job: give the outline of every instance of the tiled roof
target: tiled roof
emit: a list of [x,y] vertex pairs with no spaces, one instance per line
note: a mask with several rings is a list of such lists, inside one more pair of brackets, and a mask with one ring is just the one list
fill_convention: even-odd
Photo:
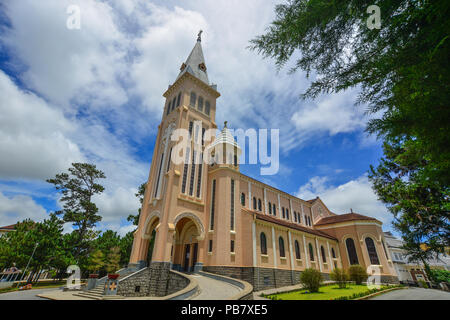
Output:
[[17,225],[14,224],[12,225],[11,225],[0,227],[0,229],[9,230],[15,230],[15,226]]
[[321,219],[316,223],[315,224],[316,226],[321,225],[332,224],[342,222],[352,221],[359,220],[365,220],[378,221],[377,219],[359,214],[355,213],[349,213],[345,214],[337,215],[333,216],[325,217]]
[[246,211],[256,214],[256,218],[260,220],[268,222],[287,227],[293,229],[301,231],[306,233],[313,234],[319,236],[328,238],[333,240],[337,240],[337,239],[330,235],[322,231],[318,230],[311,229],[291,222],[285,221],[263,214],[245,208]]

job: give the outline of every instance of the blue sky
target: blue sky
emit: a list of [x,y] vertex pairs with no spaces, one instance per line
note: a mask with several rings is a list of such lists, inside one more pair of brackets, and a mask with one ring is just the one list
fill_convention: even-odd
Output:
[[[107,176],[105,193],[94,199],[103,217],[99,229],[111,228],[123,234],[133,228],[125,221],[128,214],[136,212],[139,204],[134,195],[139,185],[147,179],[157,129],[164,104],[163,92],[175,79],[183,62],[195,43],[198,30],[203,30],[202,43],[210,81],[217,84],[222,96],[218,99],[216,121],[221,129],[225,119],[231,128],[257,128],[280,129],[280,172],[272,176],[259,176],[259,165],[241,166],[244,173],[306,200],[319,195],[333,212],[342,213],[353,211],[376,217],[385,223],[384,229],[390,229],[391,216],[372,192],[366,176],[370,164],[376,165],[382,154],[379,142],[363,133],[367,119],[364,106],[355,106],[357,89],[333,95],[323,96],[314,101],[301,101],[299,96],[311,82],[302,71],[288,76],[289,65],[278,71],[273,62],[248,49],[249,40],[262,33],[274,17],[274,0],[225,1],[189,0],[184,2],[135,0],[126,1],[56,0],[35,1],[29,0],[5,0],[0,7],[0,225],[7,225],[26,218],[41,220],[51,211],[59,209],[58,196],[44,180],[67,169],[72,161],[94,162]],[[68,5],[79,5],[81,25],[79,31],[66,28]]]

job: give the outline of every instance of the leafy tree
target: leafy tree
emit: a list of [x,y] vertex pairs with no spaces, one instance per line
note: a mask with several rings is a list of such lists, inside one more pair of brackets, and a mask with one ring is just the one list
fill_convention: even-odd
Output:
[[366,271],[362,266],[358,265],[351,265],[348,270],[350,280],[355,282],[357,285],[361,285],[363,281],[367,280],[368,276],[368,275]]
[[330,274],[330,278],[338,284],[339,288],[345,288],[347,287],[347,283],[349,279],[349,277],[346,271],[342,269],[338,268],[335,268]]
[[104,173],[97,169],[95,165],[86,163],[72,163],[72,167],[68,169],[69,173],[65,173],[57,174],[54,179],[48,179],[47,182],[54,184],[56,189],[62,194],[60,201],[63,202],[63,210],[56,212],[58,215],[62,215],[64,222],[72,222],[76,229],[73,231],[74,235],[74,257],[79,264],[86,259],[90,245],[89,241],[92,236],[93,229],[96,223],[103,219],[98,214],[98,209],[92,201],[92,197],[96,194],[99,194],[104,191],[104,187],[96,182],[97,180],[105,178]]
[[120,247],[116,247],[118,246],[111,248],[109,253],[107,257],[106,264],[106,270],[109,274],[110,273],[117,271],[119,269],[120,265],[119,266],[120,260]]
[[[146,183],[142,183],[139,187],[138,191],[139,192],[134,195],[139,199],[141,206],[142,206],[145,193]],[[127,221],[134,223],[132,224],[137,226],[139,222],[140,212],[141,214],[141,208],[138,209],[138,213],[137,215],[133,215],[131,214],[127,217]]]
[[123,266],[128,264],[131,254],[132,247],[134,238],[134,236],[133,232],[128,232],[125,236],[120,239],[120,243],[121,257],[120,265]]
[[303,286],[306,289],[311,293],[315,292],[319,292],[319,288],[323,280],[322,274],[318,270],[311,268],[306,268],[300,275],[300,282]]
[[97,272],[98,274],[105,264],[104,257],[105,259],[103,252],[99,249],[98,249],[91,253],[89,257],[89,261],[88,270],[92,272]]
[[448,222],[449,218],[450,143],[450,109],[447,104],[450,99],[450,74],[449,69],[450,57],[450,1],[381,0],[376,2],[381,14],[381,29],[367,27],[367,21],[370,16],[367,12],[368,7],[374,3],[370,0],[289,0],[284,4],[276,5],[276,17],[265,34],[257,37],[251,41],[251,48],[276,61],[278,68],[283,67],[297,51],[299,57],[290,72],[302,69],[309,76],[316,75],[310,87],[302,94],[303,98],[316,98],[319,94],[339,92],[354,87],[361,88],[357,103],[368,103],[368,111],[373,117],[367,128],[368,132],[376,134],[385,140],[385,155],[377,169],[371,168],[371,179],[376,192],[398,219],[402,230],[412,229],[422,236],[420,240],[437,253],[449,244]]

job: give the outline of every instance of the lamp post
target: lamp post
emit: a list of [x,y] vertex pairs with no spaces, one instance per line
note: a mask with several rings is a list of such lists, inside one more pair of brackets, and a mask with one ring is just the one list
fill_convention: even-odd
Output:
[[29,259],[29,260],[23,274],[22,275],[21,279],[20,279],[19,283],[22,282],[23,278],[30,263],[32,258],[33,258],[34,254],[36,249],[39,244],[38,241],[35,245],[34,249],[30,258]]

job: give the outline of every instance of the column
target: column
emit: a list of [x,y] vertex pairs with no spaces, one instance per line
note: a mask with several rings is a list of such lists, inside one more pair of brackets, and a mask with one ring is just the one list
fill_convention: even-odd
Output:
[[305,217],[304,212],[303,203],[301,203],[301,213],[302,215],[301,220],[304,226],[305,225],[306,225]]
[[252,200],[251,187],[251,183],[249,180],[248,185],[248,192],[249,196],[248,203],[248,207],[251,211],[252,209]]
[[305,258],[306,268],[309,268],[310,267],[309,262],[309,258],[306,242],[306,238],[304,234],[303,236],[303,241],[305,254]]
[[281,203],[280,199],[280,195],[278,194],[277,193],[278,204],[278,208],[279,216],[282,217]]
[[264,202],[265,214],[268,214],[267,202],[266,189],[265,187],[264,190]]
[[334,263],[331,253],[328,239],[327,242],[327,247],[329,258],[330,271],[334,269]]
[[293,216],[292,203],[291,199],[290,198],[289,201],[289,208],[290,214],[289,219],[292,223],[293,220]]
[[317,251],[318,260],[320,272],[322,272],[323,271],[322,266],[321,254],[320,253],[319,246],[317,238],[315,238],[316,247]]
[[273,252],[274,264],[274,268],[277,268],[277,253],[276,248],[275,233],[273,225],[272,227],[272,242]]
[[294,267],[294,260],[293,256],[292,241],[291,233],[289,230],[288,233],[289,248],[290,256],[291,268],[293,271]]
[[252,234],[253,244],[252,248],[253,252],[253,266],[256,267],[257,265],[257,260],[256,243],[256,225],[254,220],[253,219],[252,226]]

